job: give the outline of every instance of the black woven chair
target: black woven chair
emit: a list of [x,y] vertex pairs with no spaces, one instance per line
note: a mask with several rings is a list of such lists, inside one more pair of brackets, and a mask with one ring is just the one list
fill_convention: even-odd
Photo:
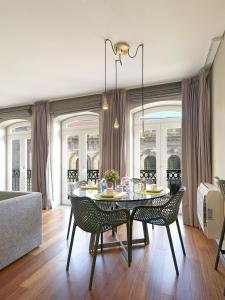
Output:
[[[74,189],[75,189],[82,186],[82,185],[87,184],[87,181],[79,181],[77,182],[73,182],[68,184],[68,198],[69,198],[71,194],[74,198],[76,196],[73,193]],[[112,208],[112,204],[108,202],[104,201],[98,201],[97,205],[104,210],[111,210]],[[70,232],[72,220],[72,207],[71,207],[69,220],[67,232],[67,238],[66,238],[68,241]],[[101,243],[103,243],[103,232],[101,235]]]
[[[217,270],[220,256],[220,252],[222,254],[225,254],[225,250],[222,249],[223,241],[224,241],[225,229],[225,217],[224,219],[221,233],[218,247],[216,256],[215,265],[214,267],[216,271]],[[219,188],[225,202],[225,180],[220,179],[219,177],[215,177],[215,181]]]
[[[140,221],[145,224],[149,223],[152,224],[166,227],[173,259],[177,275],[179,275],[172,239],[170,230],[169,225],[176,221],[176,223],[180,240],[184,256],[186,255],[184,246],[181,234],[179,223],[177,218],[180,205],[185,190],[184,186],[175,194],[170,197],[163,197],[155,200],[154,205],[150,206],[141,206],[134,208],[134,209],[131,215],[130,234],[130,241],[132,241],[132,232],[133,220]],[[132,259],[132,252],[131,257]]]
[[97,251],[99,244],[99,238],[101,233],[105,232],[123,224],[126,224],[127,228],[128,252],[128,266],[130,266],[131,260],[130,261],[131,247],[129,237],[130,226],[129,223],[130,218],[129,211],[125,209],[121,209],[110,211],[106,211],[99,208],[93,200],[87,197],[74,197],[70,196],[72,206],[72,210],[74,217],[74,222],[70,244],[67,262],[66,270],[68,271],[70,262],[71,255],[74,239],[75,231],[77,226],[83,230],[96,235],[93,257],[89,286],[91,290],[96,260]]

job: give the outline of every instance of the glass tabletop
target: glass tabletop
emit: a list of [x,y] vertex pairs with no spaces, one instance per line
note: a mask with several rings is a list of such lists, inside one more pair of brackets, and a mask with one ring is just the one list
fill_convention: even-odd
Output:
[[91,189],[83,187],[76,188],[71,195],[72,196],[73,195],[81,197],[88,197],[96,201],[118,202],[132,202],[149,200],[159,198],[169,194],[170,192],[169,188],[165,188],[160,192],[151,192],[141,191],[139,190],[137,185],[131,185],[128,190],[126,190],[122,192],[118,192],[117,197],[102,197],[101,193],[99,193],[97,189]]

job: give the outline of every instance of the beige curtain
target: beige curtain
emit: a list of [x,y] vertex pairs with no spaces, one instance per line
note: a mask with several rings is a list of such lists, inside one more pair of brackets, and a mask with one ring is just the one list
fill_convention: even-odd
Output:
[[205,70],[202,70],[198,76],[183,80],[182,85],[182,182],[185,187],[186,185],[187,191],[183,200],[183,219],[185,224],[198,227],[197,210],[197,188],[200,182],[211,182],[211,149],[210,120],[210,101],[209,97],[207,76]]
[[[100,121],[101,150],[101,165],[100,167],[102,175],[105,171],[109,169],[114,169],[118,171],[120,175],[120,178],[126,175],[125,158],[125,143],[126,111],[126,94],[124,90],[118,90],[116,98],[116,91],[107,92],[107,96],[109,105],[109,110],[101,112]],[[119,128],[117,129],[113,128],[114,123],[116,116],[119,123]]]
[[49,103],[42,101],[43,102],[38,102],[34,104],[33,109],[33,117],[32,140],[32,191],[37,192],[41,192],[43,201],[42,206],[43,209],[48,209],[52,207],[50,199],[48,193],[48,174],[49,142],[49,130],[50,124]]

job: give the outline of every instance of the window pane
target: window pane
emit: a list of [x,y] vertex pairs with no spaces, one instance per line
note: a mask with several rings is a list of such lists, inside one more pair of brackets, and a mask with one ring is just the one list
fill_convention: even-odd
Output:
[[140,174],[141,178],[145,178],[151,180],[151,182],[155,182],[156,180],[156,130],[146,128],[144,132],[144,138],[140,138],[140,170],[141,170]]
[[15,191],[19,191],[20,189],[20,141],[18,140],[12,140],[12,190]]
[[181,154],[181,128],[174,128],[170,129],[167,129],[167,149],[168,165],[168,169],[180,169],[179,160],[180,162]]
[[96,182],[99,177],[99,134],[88,134],[87,137],[87,179]]
[[[150,168],[150,164],[153,167],[155,163],[152,162],[157,160],[154,159],[156,155],[156,130],[146,129],[144,132],[144,139],[140,138],[140,158],[141,164],[140,168],[145,170],[145,166],[148,170]],[[149,158],[152,163],[147,164]]]
[[67,178],[69,182],[73,182],[78,180],[79,172],[79,137],[77,136],[72,136],[67,138]]
[[22,127],[17,127],[11,130],[13,131],[10,132],[15,133],[27,133],[31,131],[31,126],[20,126]]
[[31,191],[32,189],[32,180],[31,182],[32,177],[31,168],[32,170],[31,164],[32,164],[31,147],[31,139],[28,139],[27,142],[27,191]]
[[177,128],[173,128],[167,129],[167,177],[168,185],[170,188],[172,184],[176,184],[176,185],[180,186],[181,182],[181,128]]

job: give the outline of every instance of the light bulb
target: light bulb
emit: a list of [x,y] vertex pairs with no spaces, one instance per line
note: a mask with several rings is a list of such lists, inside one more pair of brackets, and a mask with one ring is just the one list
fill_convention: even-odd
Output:
[[108,110],[108,101],[106,96],[104,94],[102,102],[102,109],[104,110]]
[[114,124],[114,128],[117,128],[115,129],[119,128],[119,123],[117,118],[116,116]]
[[144,129],[142,126],[140,134],[140,138],[143,139],[145,138]]

